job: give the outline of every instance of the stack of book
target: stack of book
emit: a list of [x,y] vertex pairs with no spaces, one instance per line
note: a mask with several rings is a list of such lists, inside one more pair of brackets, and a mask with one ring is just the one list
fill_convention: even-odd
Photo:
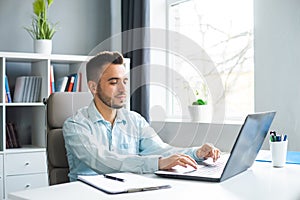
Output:
[[15,89],[14,92],[14,96],[13,101],[16,102],[38,102],[40,97],[41,87],[42,81],[42,77],[38,76],[21,76],[16,79]]
[[20,143],[18,139],[18,135],[15,124],[11,122],[7,122],[6,125],[6,148],[19,148],[21,147]]
[[81,73],[74,73],[76,74],[71,74],[67,76],[62,77],[56,80],[56,85],[55,92],[78,92],[80,91]]

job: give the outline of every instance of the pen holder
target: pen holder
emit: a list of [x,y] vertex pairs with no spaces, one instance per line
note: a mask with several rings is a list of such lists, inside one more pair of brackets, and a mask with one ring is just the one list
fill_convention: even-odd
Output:
[[281,141],[271,142],[270,140],[270,148],[272,160],[273,167],[284,167],[285,163],[286,163],[286,159],[287,151],[288,140],[284,140],[286,141]]

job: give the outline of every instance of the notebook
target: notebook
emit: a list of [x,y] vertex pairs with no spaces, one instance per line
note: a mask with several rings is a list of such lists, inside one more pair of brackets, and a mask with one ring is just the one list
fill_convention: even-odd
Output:
[[194,180],[217,182],[220,182],[232,177],[248,169],[253,163],[262,145],[270,127],[273,120],[276,112],[272,111],[268,112],[264,112],[252,114],[248,114],[240,130],[232,149],[230,153],[221,155],[221,157],[214,163],[209,159],[204,162],[199,164],[197,170],[191,167],[186,168],[178,166],[170,170],[160,170],[155,172],[156,175],[164,177]]
[[98,175],[82,175],[78,176],[78,180],[87,184],[95,188],[105,192],[109,194],[116,194],[125,193],[138,192],[170,188],[170,185],[169,185],[165,182],[161,180],[153,180],[153,179],[136,174],[130,173],[110,173],[112,174]]

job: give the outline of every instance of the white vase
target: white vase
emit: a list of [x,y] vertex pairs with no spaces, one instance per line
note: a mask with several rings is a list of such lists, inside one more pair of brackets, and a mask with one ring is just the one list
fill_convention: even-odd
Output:
[[47,54],[51,54],[52,50],[52,40],[42,39],[38,40],[34,40],[34,52],[36,53]]
[[206,105],[189,105],[188,108],[191,118],[192,121],[199,122],[209,122],[211,119],[211,115],[210,110],[211,112],[210,106]]

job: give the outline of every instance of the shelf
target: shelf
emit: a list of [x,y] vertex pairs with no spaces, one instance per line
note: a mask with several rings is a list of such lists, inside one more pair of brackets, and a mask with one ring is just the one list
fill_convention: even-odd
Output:
[[32,53],[26,53],[8,52],[0,52],[1,57],[5,57],[7,61],[12,62],[33,62],[47,60],[51,60],[51,62],[67,63],[71,63],[86,62],[91,58],[91,56],[71,55],[67,55],[51,54],[51,55]]
[[31,53],[26,53],[8,52],[0,52],[1,57],[5,57],[6,59],[6,61],[19,62],[24,62],[24,61],[28,62],[32,62],[45,60],[50,59],[50,56],[48,55],[39,54]]
[[90,56],[86,56],[70,55],[61,55],[53,54],[50,56],[51,62],[67,63],[69,64],[81,62],[86,62],[92,57]]
[[[0,133],[0,197],[3,192],[3,197],[7,197],[7,193],[19,189],[8,184],[9,180],[13,177],[19,179],[26,177],[26,182],[31,182],[36,185],[37,180],[31,180],[28,176],[33,174],[37,174],[41,175],[43,179],[43,187],[48,185],[46,144],[47,146],[47,108],[43,101],[48,98],[51,93],[50,82],[50,73],[53,68],[55,83],[59,77],[63,77],[75,73],[82,73],[81,84],[81,92],[86,84],[85,76],[83,72],[85,63],[92,57],[77,55],[60,55],[56,54],[48,55],[33,53],[9,52],[0,52],[0,86],[1,90],[0,99],[0,121],[2,125]],[[34,100],[39,102],[19,102],[5,103],[5,75],[7,75],[11,94],[14,95],[14,91],[16,87],[16,81],[18,77],[25,76],[38,76],[42,78],[40,93],[39,98]],[[5,148],[12,144],[16,138],[19,142],[22,148]],[[29,167],[25,168],[22,162],[27,160],[30,156],[31,161]],[[24,83],[24,87],[27,89],[27,93],[32,94],[29,89],[32,84]],[[11,167],[21,166],[15,171]]]
[[45,104],[41,102],[38,102],[34,103],[5,103],[4,105],[8,107],[19,106],[23,107],[30,106],[45,106]]

